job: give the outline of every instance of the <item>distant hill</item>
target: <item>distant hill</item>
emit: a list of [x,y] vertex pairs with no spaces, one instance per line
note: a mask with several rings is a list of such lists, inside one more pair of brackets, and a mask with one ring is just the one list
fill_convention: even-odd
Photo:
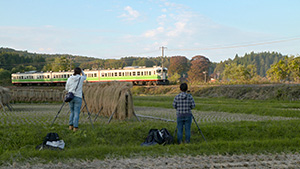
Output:
[[47,54],[31,53],[27,51],[19,51],[14,49],[8,48],[0,48],[0,67],[6,69],[6,70],[10,70],[15,67],[21,65],[26,66],[31,65],[35,67],[40,71],[47,63],[52,63],[56,57],[64,57],[72,59],[72,63],[73,61],[76,66],[79,66],[81,63],[94,61],[99,59],[94,58],[92,57],[80,56],[76,56],[68,54]]
[[256,53],[252,52],[248,54],[246,53],[244,56],[240,57],[237,54],[233,60],[231,59],[226,60],[223,62],[217,63],[215,70],[214,68],[214,73],[222,73],[226,63],[227,65],[230,64],[235,63],[238,65],[243,65],[247,66],[251,64],[256,66],[257,70],[257,74],[261,76],[261,77],[265,77],[266,75],[267,70],[269,69],[272,64],[277,63],[277,62],[287,56],[285,55],[283,55],[277,52],[266,52]]

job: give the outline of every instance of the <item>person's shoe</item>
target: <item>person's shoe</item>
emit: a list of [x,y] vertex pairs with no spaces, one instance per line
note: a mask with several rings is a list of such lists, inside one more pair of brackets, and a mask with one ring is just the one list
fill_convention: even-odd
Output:
[[79,130],[78,127],[74,127],[73,130],[75,132]]
[[69,130],[73,130],[73,126],[70,125],[69,128]]

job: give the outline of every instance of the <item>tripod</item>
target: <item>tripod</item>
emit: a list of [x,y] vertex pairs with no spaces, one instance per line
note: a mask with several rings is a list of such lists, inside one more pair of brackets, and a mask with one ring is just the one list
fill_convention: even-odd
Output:
[[[93,129],[94,127],[94,126],[91,119],[91,115],[88,109],[87,104],[83,93],[82,98],[83,100],[85,105],[84,106],[86,109],[88,113],[88,116],[90,117],[88,117],[92,126]],[[52,126],[60,113],[66,102],[63,102],[63,103],[55,117],[52,122],[51,126],[49,127],[53,127]],[[82,111],[82,110],[83,109],[79,110]]]
[[[192,116],[192,117],[198,129],[202,136],[205,141],[206,142],[207,142],[202,132],[195,119],[193,115]],[[174,133],[174,137],[176,135],[177,131],[177,125]]]

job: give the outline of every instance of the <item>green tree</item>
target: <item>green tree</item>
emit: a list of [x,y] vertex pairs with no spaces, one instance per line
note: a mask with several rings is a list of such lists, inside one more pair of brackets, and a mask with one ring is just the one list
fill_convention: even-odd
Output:
[[281,60],[278,62],[272,65],[270,69],[267,72],[267,77],[270,78],[271,81],[277,81],[275,82],[284,81],[289,81],[290,79],[290,74],[291,72],[288,65],[288,59],[290,59],[286,56],[283,60]]
[[70,68],[70,62],[68,58],[67,60],[67,58],[63,56],[64,57],[59,57],[55,58],[54,63],[52,66],[52,71],[59,72],[57,71],[69,70]]
[[11,83],[11,72],[2,68],[0,68],[0,83],[1,85],[5,85]]
[[178,82],[181,77],[181,75],[177,73],[172,74],[171,77],[170,75],[168,79],[171,84],[177,84]]
[[290,70],[291,74],[291,79],[294,81],[299,81],[300,75],[300,57],[293,58],[295,57],[293,56],[292,56],[289,61],[288,66]]
[[257,75],[256,72],[256,66],[254,65],[250,65],[246,66],[242,65],[238,65],[237,63],[231,63],[233,64],[226,65],[224,70],[223,75],[224,80],[234,81],[241,82],[247,82]]

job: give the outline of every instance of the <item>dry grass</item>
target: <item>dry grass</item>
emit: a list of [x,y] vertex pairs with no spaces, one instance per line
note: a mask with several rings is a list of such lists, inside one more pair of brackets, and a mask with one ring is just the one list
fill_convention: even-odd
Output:
[[30,89],[19,88],[17,89],[12,90],[12,101],[19,102],[40,102],[63,101],[64,95],[64,94],[63,90],[53,89],[48,90],[44,89]]
[[4,106],[10,103],[11,99],[11,94],[9,89],[7,88],[1,87],[0,85],[0,108],[3,108],[4,110]]
[[115,119],[119,119],[123,120],[123,119],[132,117],[134,112],[133,101],[131,91],[132,85],[131,83],[113,82],[108,82],[106,83],[92,83],[88,84],[88,83],[83,86],[83,91],[87,104],[88,110],[92,112],[93,113],[98,113],[101,109],[100,115],[108,117],[112,115],[112,113],[114,113],[113,118]]

